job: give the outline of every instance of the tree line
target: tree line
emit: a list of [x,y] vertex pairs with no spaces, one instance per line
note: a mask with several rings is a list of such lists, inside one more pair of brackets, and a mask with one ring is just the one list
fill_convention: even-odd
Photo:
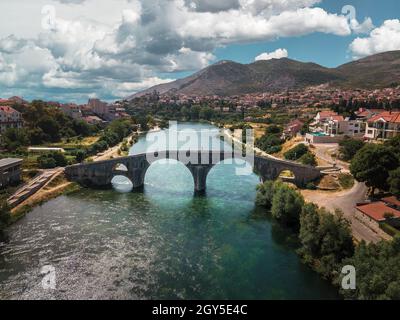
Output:
[[[367,244],[363,242],[356,246],[353,241],[350,224],[343,216],[342,212],[338,210],[332,213],[311,203],[305,203],[304,199],[301,194],[289,186],[280,182],[267,181],[257,187],[256,204],[263,207],[271,216],[282,224],[291,228],[298,238],[298,253],[302,260],[325,279],[331,281],[338,289],[344,298],[355,299],[400,299],[400,236],[396,236],[393,241],[382,241],[376,244]],[[356,272],[356,290],[345,290],[340,287],[344,275],[340,272],[345,265],[355,266]]]
[[40,145],[46,143],[52,143],[59,142],[64,138],[69,138],[78,136],[85,137],[95,134],[101,129],[99,126],[91,125],[82,120],[74,119],[66,115],[59,109],[40,100],[36,100],[26,105],[15,105],[14,108],[21,113],[24,121],[24,128],[9,128],[2,134],[1,147],[9,151],[22,152],[24,148],[30,145]]

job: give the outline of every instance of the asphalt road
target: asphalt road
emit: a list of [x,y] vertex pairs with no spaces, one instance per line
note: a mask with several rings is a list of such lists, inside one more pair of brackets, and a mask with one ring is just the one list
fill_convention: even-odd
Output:
[[355,207],[357,203],[364,202],[366,198],[367,188],[364,183],[356,183],[351,190],[343,191],[338,193],[307,191],[303,192],[307,201],[313,202],[331,211],[338,209],[343,210],[344,215],[351,223],[352,231],[355,238],[360,241],[363,240],[367,242],[378,242],[383,238],[364,224],[355,218]]

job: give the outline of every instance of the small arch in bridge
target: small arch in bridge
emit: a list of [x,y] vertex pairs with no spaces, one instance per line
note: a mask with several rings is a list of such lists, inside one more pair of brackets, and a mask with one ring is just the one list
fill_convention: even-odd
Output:
[[146,171],[144,178],[144,184],[150,188],[161,189],[164,191],[175,192],[182,192],[183,189],[185,193],[186,192],[192,192],[194,185],[194,180],[192,174],[189,169],[181,162],[174,159],[161,159],[152,163]]
[[122,193],[128,193],[132,191],[133,189],[133,184],[131,180],[125,176],[121,175],[117,175],[112,178],[111,183],[115,191]]
[[[255,190],[256,186],[260,183],[260,179],[254,171],[251,163],[243,159],[235,159],[233,162],[232,159],[227,159],[219,162],[212,168],[208,174],[207,181],[207,188],[210,186],[214,192],[224,193],[227,192],[233,196],[239,198],[242,193],[243,195],[243,188]],[[224,178],[220,179],[222,175]]]
[[295,183],[296,177],[294,173],[290,170],[282,170],[279,175],[278,178],[284,182],[286,182]]
[[128,169],[124,164],[118,163],[115,166],[114,164],[113,171],[114,172],[128,172]]

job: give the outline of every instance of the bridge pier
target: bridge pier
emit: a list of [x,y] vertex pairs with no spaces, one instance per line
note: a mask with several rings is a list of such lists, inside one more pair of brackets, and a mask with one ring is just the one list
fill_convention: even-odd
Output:
[[[152,162],[148,159],[154,159],[155,153],[147,154],[143,154],[110,160],[74,165],[65,168],[67,178],[71,181],[77,182],[85,186],[102,187],[110,186],[113,178],[117,173],[128,177],[132,182],[135,189],[143,187],[146,173]],[[318,169],[300,164],[271,157],[265,157],[254,155],[254,171],[259,174],[263,181],[277,179],[282,171],[287,170],[292,171],[295,177],[294,181],[297,185],[302,186],[320,177],[321,173]],[[189,151],[184,155],[191,154],[197,157],[197,161],[192,161],[188,163],[186,156],[182,161],[190,171],[194,180],[194,191],[197,193],[205,192],[208,173],[214,165],[224,160],[237,157],[232,153],[226,153],[218,151]],[[172,154],[180,154],[177,152],[165,152],[157,153],[157,160],[164,159],[170,159]],[[128,171],[121,170],[119,165],[124,165]],[[210,161],[201,161],[206,158]],[[242,155],[237,156],[242,158]]]
[[204,193],[206,190],[206,183],[208,174],[212,168],[214,166],[210,165],[192,165],[190,164],[185,166],[190,170],[194,180],[194,189],[195,193]]
[[133,185],[133,188],[136,189],[142,188],[144,185],[145,177],[147,169],[148,168],[133,168],[128,171],[128,177],[131,181]]

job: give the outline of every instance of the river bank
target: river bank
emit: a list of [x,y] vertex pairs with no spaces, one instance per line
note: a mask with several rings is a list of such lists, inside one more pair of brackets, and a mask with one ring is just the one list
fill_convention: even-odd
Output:
[[[5,299],[276,299],[338,299],[337,292],[301,262],[296,253],[289,232],[255,207],[256,188],[260,179],[254,174],[237,177],[234,164],[219,164],[212,169],[207,180],[207,195],[193,198],[193,178],[183,164],[158,162],[151,166],[146,175],[144,192],[123,194],[110,190],[95,190],[85,189],[53,199],[33,209],[32,213],[20,220],[10,228],[10,241],[0,246],[5,260],[0,260],[0,298]],[[43,265],[53,265],[57,274],[57,290],[42,290],[40,271]],[[132,155],[148,148],[151,140],[142,135],[131,151]],[[213,129],[208,124],[178,124],[178,130],[192,129],[200,133],[202,129]],[[213,146],[220,139],[216,128]]]

